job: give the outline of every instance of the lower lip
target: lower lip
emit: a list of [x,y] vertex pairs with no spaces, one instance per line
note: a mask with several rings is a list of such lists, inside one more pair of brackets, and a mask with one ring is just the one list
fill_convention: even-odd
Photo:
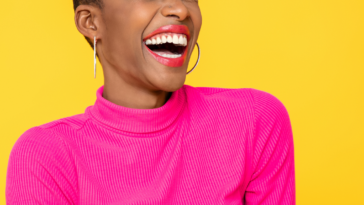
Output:
[[162,64],[163,64],[170,67],[179,67],[183,65],[185,61],[187,54],[187,47],[186,47],[184,52],[181,57],[175,58],[168,58],[160,56],[159,55],[155,53],[151,50],[144,44],[144,45],[151,54],[156,60]]

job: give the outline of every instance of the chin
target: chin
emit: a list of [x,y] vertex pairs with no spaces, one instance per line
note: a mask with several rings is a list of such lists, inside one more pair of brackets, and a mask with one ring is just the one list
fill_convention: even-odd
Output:
[[177,75],[172,76],[168,75],[162,78],[160,78],[154,83],[153,84],[160,90],[162,90],[168,92],[173,92],[179,89],[183,86],[185,82],[186,76],[185,74],[181,75]]

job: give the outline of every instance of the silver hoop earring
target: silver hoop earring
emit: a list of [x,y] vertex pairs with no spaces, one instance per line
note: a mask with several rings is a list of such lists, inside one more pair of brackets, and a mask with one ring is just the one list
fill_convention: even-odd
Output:
[[200,50],[199,44],[196,42],[196,44],[198,48],[198,58],[196,63],[192,69],[185,74],[187,75],[193,71],[197,66],[199,62],[200,58],[201,51]]
[[96,78],[96,61],[97,63],[96,58],[96,42],[97,44],[96,36],[94,36],[94,78]]

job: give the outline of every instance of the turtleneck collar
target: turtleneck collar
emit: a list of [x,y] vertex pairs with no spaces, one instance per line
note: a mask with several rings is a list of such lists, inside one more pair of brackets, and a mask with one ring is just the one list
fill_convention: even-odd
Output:
[[103,89],[105,87],[101,86],[96,92],[97,98],[95,104],[85,111],[91,116],[91,118],[104,125],[120,130],[128,132],[139,133],[155,132],[159,130],[163,129],[167,127],[175,121],[181,113],[183,109],[186,102],[185,95],[185,84],[183,87],[172,93],[170,97],[164,105],[158,108],[152,109],[137,109],[120,106],[113,103],[109,101],[102,97]]

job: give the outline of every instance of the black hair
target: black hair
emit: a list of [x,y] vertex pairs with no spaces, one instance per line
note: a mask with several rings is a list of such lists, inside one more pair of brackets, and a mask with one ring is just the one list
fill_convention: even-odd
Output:
[[98,6],[100,8],[102,8],[103,4],[102,5],[102,0],[73,0],[74,10],[76,10],[76,8],[80,5],[88,5],[92,4]]
[[[102,0],[73,0],[73,4],[74,12],[78,6],[81,5],[94,5],[100,8],[101,10],[103,6],[103,4]],[[93,40],[92,40],[85,36],[85,38],[92,48],[93,48]]]

